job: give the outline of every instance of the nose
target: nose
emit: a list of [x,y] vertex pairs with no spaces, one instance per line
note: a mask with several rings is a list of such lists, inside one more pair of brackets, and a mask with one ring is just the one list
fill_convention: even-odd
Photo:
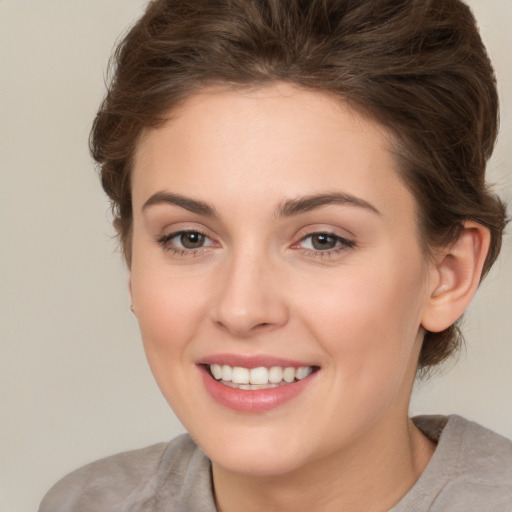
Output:
[[229,262],[225,261],[225,267],[218,277],[220,284],[213,311],[213,319],[216,324],[238,338],[248,338],[264,331],[271,331],[286,324],[289,316],[289,310],[285,299],[286,293],[283,281],[280,277],[278,268],[267,259],[258,255],[245,253],[233,257]]

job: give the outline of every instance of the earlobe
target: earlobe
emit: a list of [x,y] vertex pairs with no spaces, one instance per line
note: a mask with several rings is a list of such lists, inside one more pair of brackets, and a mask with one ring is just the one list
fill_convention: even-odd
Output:
[[467,221],[455,243],[441,251],[434,269],[430,296],[426,305],[422,319],[422,328],[432,332],[439,332],[451,326],[463,313],[471,301],[479,285],[483,267],[489,249],[490,239],[489,230],[480,224],[471,221]]

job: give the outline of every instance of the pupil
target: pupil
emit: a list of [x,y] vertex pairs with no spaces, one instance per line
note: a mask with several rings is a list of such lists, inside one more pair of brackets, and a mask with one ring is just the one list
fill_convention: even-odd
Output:
[[320,250],[324,250],[334,248],[336,242],[335,238],[329,235],[323,234],[319,234],[312,237],[312,244],[315,249]]
[[203,245],[205,236],[200,233],[194,232],[189,233],[183,233],[181,236],[181,243],[185,248],[190,249],[199,248]]

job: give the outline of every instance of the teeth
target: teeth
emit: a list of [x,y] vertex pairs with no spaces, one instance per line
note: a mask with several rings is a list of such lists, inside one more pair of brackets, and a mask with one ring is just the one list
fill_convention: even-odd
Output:
[[300,380],[306,377],[311,373],[312,369],[311,367],[299,367],[301,368],[297,368],[295,376],[298,380]]
[[264,367],[257,367],[259,368],[254,368],[249,371],[249,380],[251,384],[268,384],[269,380],[269,371]]
[[232,373],[232,377],[231,381],[236,384],[249,384],[249,369],[241,367],[234,367]]
[[210,370],[215,379],[220,380],[222,377],[223,372],[221,366],[217,364],[213,364],[211,365],[210,366]]
[[284,369],[283,374],[283,380],[284,380],[289,383],[293,382],[295,378],[295,369],[292,367],[288,367]]
[[209,366],[211,373],[216,380],[220,380],[228,386],[246,390],[259,389],[265,389],[275,387],[279,384],[289,383],[306,378],[313,370],[312,366],[306,367],[272,367],[268,368],[264,367],[259,367],[250,369],[242,367],[233,367],[226,365],[213,364]]
[[272,383],[278,383],[282,381],[283,379],[283,371],[281,367],[271,367],[269,373],[269,382]]
[[276,384],[265,385],[247,384],[241,384],[236,386],[238,389],[247,390],[251,390],[268,389],[278,387]]
[[231,381],[232,379],[232,375],[233,371],[232,367],[227,365],[223,365],[222,368],[222,375],[221,377],[223,381]]

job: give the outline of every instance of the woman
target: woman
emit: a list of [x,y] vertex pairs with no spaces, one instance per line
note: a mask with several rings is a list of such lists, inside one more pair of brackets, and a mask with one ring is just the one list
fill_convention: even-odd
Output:
[[512,443],[459,417],[407,417],[413,379],[448,358],[460,344],[457,323],[499,252],[506,216],[504,204],[486,188],[484,173],[497,133],[497,97],[493,72],[470,11],[460,0],[354,1],[155,0],[117,49],[115,74],[91,132],[91,150],[100,167],[103,186],[112,201],[116,225],[130,272],[130,294],[150,366],[163,394],[190,434],[160,445],[103,459],[71,474],[55,486],[44,499],[40,511],[256,510],[383,511],[503,511],[512,509]]

